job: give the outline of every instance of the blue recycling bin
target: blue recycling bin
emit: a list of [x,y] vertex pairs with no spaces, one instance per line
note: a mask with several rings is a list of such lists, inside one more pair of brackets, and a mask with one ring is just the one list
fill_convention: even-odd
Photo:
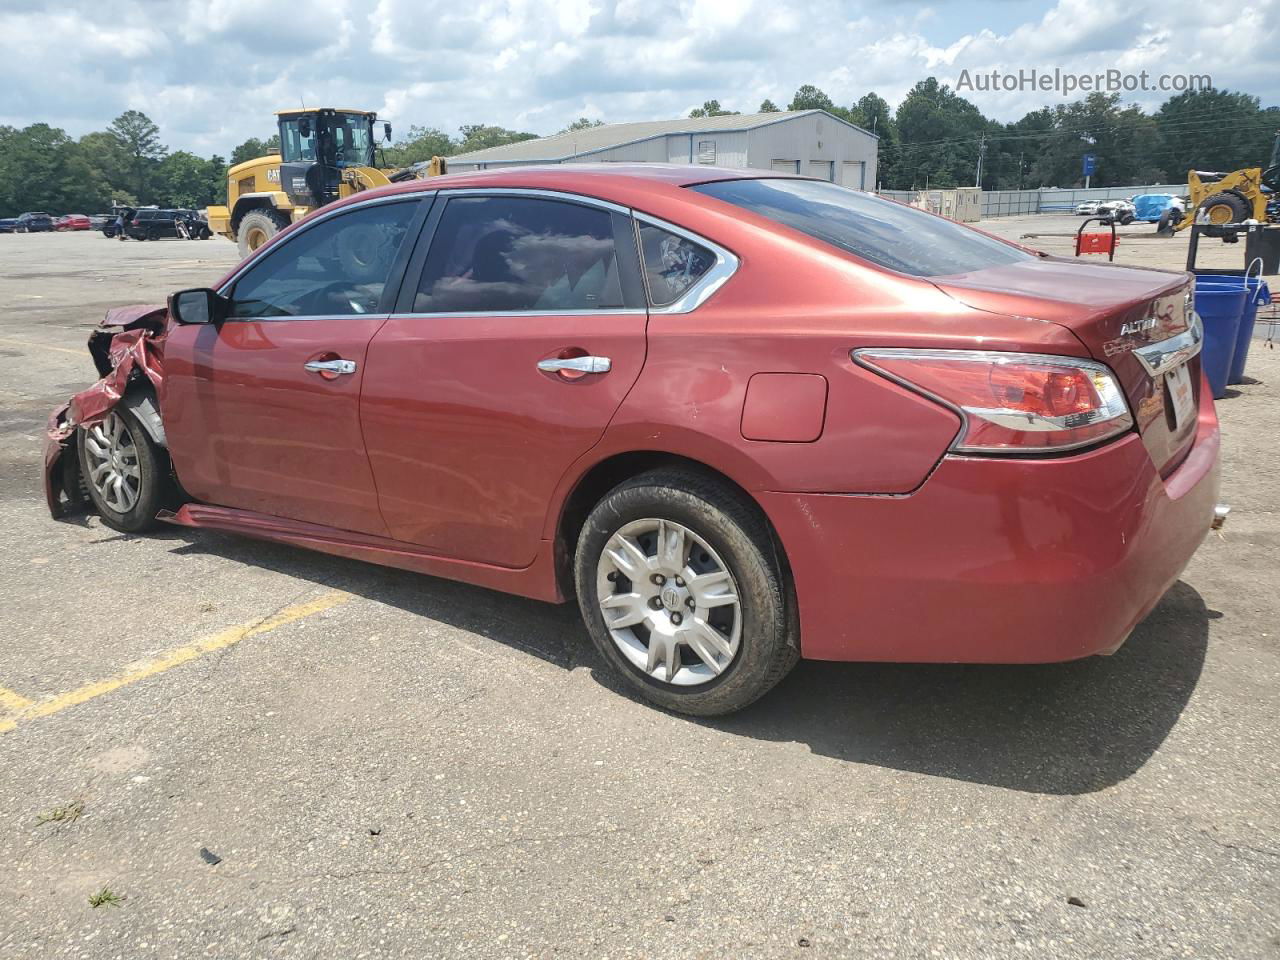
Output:
[[1270,303],[1271,294],[1267,284],[1257,276],[1202,274],[1196,278],[1197,286],[1242,290],[1246,293],[1230,366],[1228,373],[1227,384],[1237,384],[1242,382],[1249,349],[1252,341],[1258,307]]
[[1201,356],[1202,368],[1209,382],[1213,398],[1220,399],[1225,396],[1246,296],[1244,280],[1238,284],[1201,283],[1198,276],[1195,291],[1195,309],[1204,324],[1204,341]]

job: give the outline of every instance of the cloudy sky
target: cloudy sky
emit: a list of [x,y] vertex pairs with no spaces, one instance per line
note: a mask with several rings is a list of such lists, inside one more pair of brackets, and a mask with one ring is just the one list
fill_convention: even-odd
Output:
[[[48,122],[76,135],[100,128],[131,106],[151,115],[172,147],[225,155],[238,141],[274,132],[272,111],[305,103],[374,108],[403,132],[414,123],[454,131],[462,123],[481,122],[551,134],[578,116],[624,121],[680,116],[713,96],[728,108],[751,112],[767,96],[783,107],[799,84],[814,83],[843,105],[872,89],[895,105],[915,81],[930,74],[955,86],[962,72],[1021,69],[1211,74],[1216,86],[1256,93],[1267,105],[1280,102],[1280,0],[1216,7],[1197,0],[989,0],[985,2],[882,2],[871,0],[453,0],[181,0],[0,0],[0,124]],[[1027,91],[965,94],[989,116],[1013,120],[1029,109],[1075,97]],[[1126,99],[1156,105],[1167,94],[1129,94]]]

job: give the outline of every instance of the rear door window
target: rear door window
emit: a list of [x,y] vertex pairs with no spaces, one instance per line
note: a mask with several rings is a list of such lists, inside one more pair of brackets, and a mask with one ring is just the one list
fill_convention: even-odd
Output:
[[691,188],[801,232],[879,266],[916,277],[932,277],[958,274],[1030,259],[1034,255],[960,224],[883,198],[830,183],[810,180],[761,178],[730,180],[697,185]]
[[663,307],[674,303],[699,281],[716,262],[716,255],[705,247],[687,238],[651,224],[639,222],[639,234],[646,280],[651,304],[655,307]]
[[623,287],[615,238],[614,215],[599,207],[548,198],[496,195],[449,198],[433,235],[411,310],[416,313],[484,313],[589,311],[624,308]]

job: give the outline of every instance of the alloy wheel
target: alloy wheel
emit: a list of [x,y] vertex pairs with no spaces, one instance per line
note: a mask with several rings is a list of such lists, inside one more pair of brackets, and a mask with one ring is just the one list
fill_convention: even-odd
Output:
[[742,614],[740,595],[732,572],[714,549],[692,529],[673,521],[648,517],[625,524],[607,540],[597,564],[597,597],[604,623],[616,647],[629,662],[652,679],[678,686],[697,686],[714,680],[732,664],[741,646]]
[[129,427],[117,413],[112,412],[103,421],[87,428],[84,445],[88,466],[88,480],[105,504],[118,514],[127,514],[139,501],[142,481],[136,444]]

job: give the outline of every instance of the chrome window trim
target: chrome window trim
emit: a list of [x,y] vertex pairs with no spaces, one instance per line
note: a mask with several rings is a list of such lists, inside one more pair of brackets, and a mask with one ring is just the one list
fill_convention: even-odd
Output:
[[[329,210],[323,210],[295,232],[295,236],[305,232],[335,216],[361,208],[413,199],[421,200],[425,197],[438,193],[438,188],[417,190],[380,196],[362,200]],[[221,296],[227,296],[227,292],[231,289],[245,271],[256,262],[256,258],[246,258],[216,291]],[[251,320],[268,318],[243,317],[229,318],[229,320]]]
[[437,190],[442,198],[451,199],[456,197],[479,196],[516,196],[572,202],[595,207],[629,217],[633,215],[632,210],[622,205],[587,195],[557,190],[538,188],[504,187],[460,187],[451,189],[446,186]]
[[1140,347],[1135,347],[1132,352],[1153,379],[1157,378],[1188,361],[1201,352],[1204,337],[1202,320],[1193,310],[1191,314],[1191,322],[1185,331],[1168,339]]
[[[727,249],[702,236],[664,220],[633,210],[632,216],[637,225],[637,244],[645,285],[646,295],[650,304],[649,311],[650,315],[676,315],[689,313],[701,306],[735,274],[740,264],[739,258]],[[708,249],[715,255],[716,261],[701,278],[672,303],[662,307],[654,306],[648,285],[648,272],[644,262],[644,248],[639,236],[638,226],[642,223],[667,231]]]
[[645,315],[647,311],[643,309],[615,308],[592,309],[587,308],[558,310],[518,310],[496,311],[451,311],[429,312],[393,312],[395,318],[485,317],[494,318],[511,317],[583,316],[626,316]]

